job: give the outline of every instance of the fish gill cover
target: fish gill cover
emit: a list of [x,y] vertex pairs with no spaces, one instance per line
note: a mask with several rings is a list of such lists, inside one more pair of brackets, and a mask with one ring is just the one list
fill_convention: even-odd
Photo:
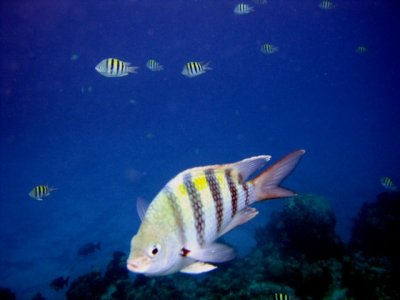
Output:
[[[64,299],[88,273],[109,294],[128,293],[132,297],[167,294],[150,287],[165,286],[172,296],[184,298],[196,288],[200,297],[265,297],[275,293],[284,293],[292,297],[320,299],[320,295],[362,297],[364,292],[377,298],[398,299],[391,283],[397,274],[390,264],[398,265],[383,250],[391,248],[378,239],[389,226],[371,229],[375,222],[361,216],[352,232],[352,222],[365,202],[371,203],[376,194],[400,186],[399,91],[399,12],[395,1],[358,3],[345,1],[236,1],[156,0],[80,1],[1,1],[0,8],[0,177],[0,285],[2,294],[20,299]],[[332,210],[317,222],[324,225],[309,228],[315,214],[300,203],[297,207],[309,217],[305,219],[295,212],[286,223],[276,217],[279,211],[290,211],[281,200],[256,205],[258,217],[224,236],[223,241],[238,252],[237,259],[197,278],[179,274],[163,278],[147,278],[126,274],[126,259],[115,276],[106,275],[113,253],[119,251],[128,255],[130,239],[139,227],[140,221],[136,214],[135,199],[141,197],[150,202],[167,181],[181,171],[191,167],[227,163],[258,155],[272,155],[272,161],[300,147],[308,152],[298,169],[282,185],[325,199]],[[79,256],[78,249],[88,243],[101,243],[101,249]],[[292,232],[299,232],[309,243],[286,239]],[[105,59],[111,59],[102,74],[94,68]],[[150,59],[164,68],[154,72],[146,66]],[[62,288],[56,291],[49,284],[62,277]],[[348,241],[359,254],[346,254]],[[301,274],[293,272],[294,266],[305,266]],[[181,74],[189,62],[189,76]],[[289,225],[300,220],[309,226]],[[255,228],[263,228],[263,235],[255,234]],[[277,251],[265,256],[265,248]],[[278,244],[274,236],[286,237]],[[282,276],[282,269],[295,277]],[[134,73],[128,71],[128,66],[137,67]],[[45,187],[57,188],[48,194]],[[344,259],[342,253],[342,244],[346,245]],[[373,213],[367,208],[362,216]],[[289,255],[290,259],[277,259]]]

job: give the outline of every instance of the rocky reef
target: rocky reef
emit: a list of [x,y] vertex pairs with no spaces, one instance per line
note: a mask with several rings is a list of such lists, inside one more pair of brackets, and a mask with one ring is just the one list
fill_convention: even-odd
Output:
[[104,275],[93,271],[74,280],[66,294],[66,299],[227,299],[272,299],[274,293],[285,293],[292,299],[348,299],[400,299],[399,289],[394,279],[399,278],[399,247],[400,207],[399,193],[385,193],[378,196],[375,202],[365,204],[355,220],[351,241],[348,245],[344,244],[335,232],[336,218],[325,199],[314,195],[302,195],[285,200],[283,210],[274,212],[267,225],[257,230],[255,236],[257,243],[255,249],[244,258],[236,259],[229,263],[221,264],[217,270],[198,276],[179,274],[162,277],[150,278],[140,275],[129,278],[125,265],[126,256],[121,252],[116,252]]
[[398,281],[400,275],[400,192],[386,192],[378,195],[376,201],[369,203],[363,205],[354,221],[354,225],[351,239],[349,243],[349,255],[344,262],[344,275],[345,283],[349,288],[349,295],[355,299],[400,299],[400,287]]

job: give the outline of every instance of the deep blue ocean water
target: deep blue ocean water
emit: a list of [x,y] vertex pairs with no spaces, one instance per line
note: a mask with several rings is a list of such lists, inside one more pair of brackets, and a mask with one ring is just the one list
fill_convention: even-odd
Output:
[[[337,7],[326,12],[318,8],[319,1],[269,1],[267,5],[250,4],[256,9],[250,15],[234,16],[233,9],[238,1],[182,0],[160,1],[73,1],[3,1],[0,5],[1,68],[0,83],[0,286],[11,288],[20,299],[29,299],[38,291],[50,299],[63,298],[63,293],[51,290],[48,283],[56,277],[69,275],[74,278],[94,268],[103,269],[116,249],[128,253],[130,239],[139,226],[135,203],[137,196],[150,201],[168,180],[184,169],[195,166],[232,162],[256,155],[271,154],[273,161],[294,150],[302,148],[308,150],[300,164],[284,185],[302,193],[314,193],[328,199],[337,216],[337,231],[345,241],[350,237],[352,222],[362,204],[375,199],[376,194],[384,190],[379,181],[381,176],[389,176],[400,186],[400,94],[399,90],[400,42],[399,10],[394,1],[334,1]],[[281,208],[278,200],[256,205],[262,212],[256,219],[230,233],[227,238],[243,256],[254,244],[254,229],[266,223],[271,211]],[[119,78],[105,78],[95,71],[96,64],[106,57],[116,57],[140,67],[139,73]],[[209,62],[213,70],[195,78],[181,76],[182,65],[191,60]],[[59,189],[40,202],[28,197],[29,191],[38,184],[48,184]],[[102,250],[85,258],[77,258],[76,251],[83,243],[101,241]],[[159,61],[166,69],[161,72],[150,72],[144,65],[150,57]],[[260,53],[261,45],[268,42],[280,48],[273,56]],[[368,50],[359,54],[354,50],[362,44]]]

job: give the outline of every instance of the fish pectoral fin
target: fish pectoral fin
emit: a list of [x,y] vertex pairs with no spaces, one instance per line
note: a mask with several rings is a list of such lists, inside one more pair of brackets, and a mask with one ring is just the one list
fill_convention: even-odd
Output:
[[143,198],[139,197],[138,197],[136,201],[136,206],[137,212],[141,221],[143,221],[145,215],[149,205]]
[[198,274],[211,271],[217,268],[217,267],[211,264],[206,263],[202,262],[195,262],[180,270],[180,272],[184,273],[193,274]]
[[258,170],[265,166],[265,165],[271,158],[271,156],[267,155],[259,155],[261,156],[257,156],[245,159],[241,161],[231,164],[231,167],[237,170],[242,176],[244,181],[245,181],[254,173]]
[[223,262],[231,260],[235,257],[235,252],[232,248],[225,245],[217,243],[213,243],[203,248],[200,248],[190,251],[187,256],[196,260],[204,262]]
[[226,233],[228,232],[237,226],[243,224],[247,222],[253,218],[258,214],[258,211],[254,208],[250,207],[246,207],[237,213],[231,221],[224,230],[222,230],[219,236],[221,236]]

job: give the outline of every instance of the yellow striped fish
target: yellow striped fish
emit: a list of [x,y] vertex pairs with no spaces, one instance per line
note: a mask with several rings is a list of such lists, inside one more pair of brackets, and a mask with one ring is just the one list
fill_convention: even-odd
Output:
[[281,292],[277,293],[275,293],[269,298],[272,300],[291,300],[291,298],[288,294]]
[[213,242],[218,238],[236,227],[254,218],[258,213],[257,209],[249,207],[252,203],[268,199],[296,196],[293,192],[279,186],[280,182],[291,173],[305,152],[304,150],[298,150],[288,155],[268,168],[259,175],[249,181],[249,177],[262,168],[270,159],[270,155],[263,155],[250,158],[231,164],[200,167],[189,169],[180,173],[168,182],[146,209],[139,202],[137,208],[142,221],[141,225],[137,233],[131,240],[131,249],[127,264],[128,270],[150,276],[171,274],[179,271],[185,273],[197,274],[210,271],[217,267],[211,264],[232,260],[235,254],[233,249],[225,245]]
[[190,78],[198,76],[205,73],[208,70],[212,70],[211,66],[210,68],[209,66],[210,62],[205,63],[205,64],[201,62],[189,62],[185,64],[181,73],[185,76],[190,77]]
[[387,177],[381,177],[380,180],[382,186],[388,190],[392,191],[396,191],[398,190],[396,186],[391,178],[386,176]]
[[118,59],[112,58],[107,58],[98,63],[95,68],[97,72],[106,77],[120,77],[128,75],[130,73],[137,73],[136,69],[140,68],[136,66],[131,66],[130,62],[125,62]]
[[320,9],[325,10],[330,10],[334,8],[335,8],[335,4],[332,2],[328,0],[325,0],[321,1],[319,5],[318,5]]
[[356,53],[362,54],[366,52],[367,52],[367,48],[364,46],[360,46],[362,45],[358,46],[355,50]]
[[262,45],[260,51],[263,53],[268,55],[271,54],[278,52],[279,48],[275,46],[267,43]]
[[49,196],[52,191],[56,190],[56,188],[50,187],[47,185],[39,185],[35,187],[29,192],[29,196],[37,200],[43,200],[43,198]]
[[234,9],[234,13],[237,15],[241,15],[248,14],[253,11],[255,9],[247,4],[243,3],[240,3],[236,5]]
[[159,71],[163,70],[163,66],[159,63],[153,59],[151,59],[147,61],[146,65],[149,70],[154,71]]

